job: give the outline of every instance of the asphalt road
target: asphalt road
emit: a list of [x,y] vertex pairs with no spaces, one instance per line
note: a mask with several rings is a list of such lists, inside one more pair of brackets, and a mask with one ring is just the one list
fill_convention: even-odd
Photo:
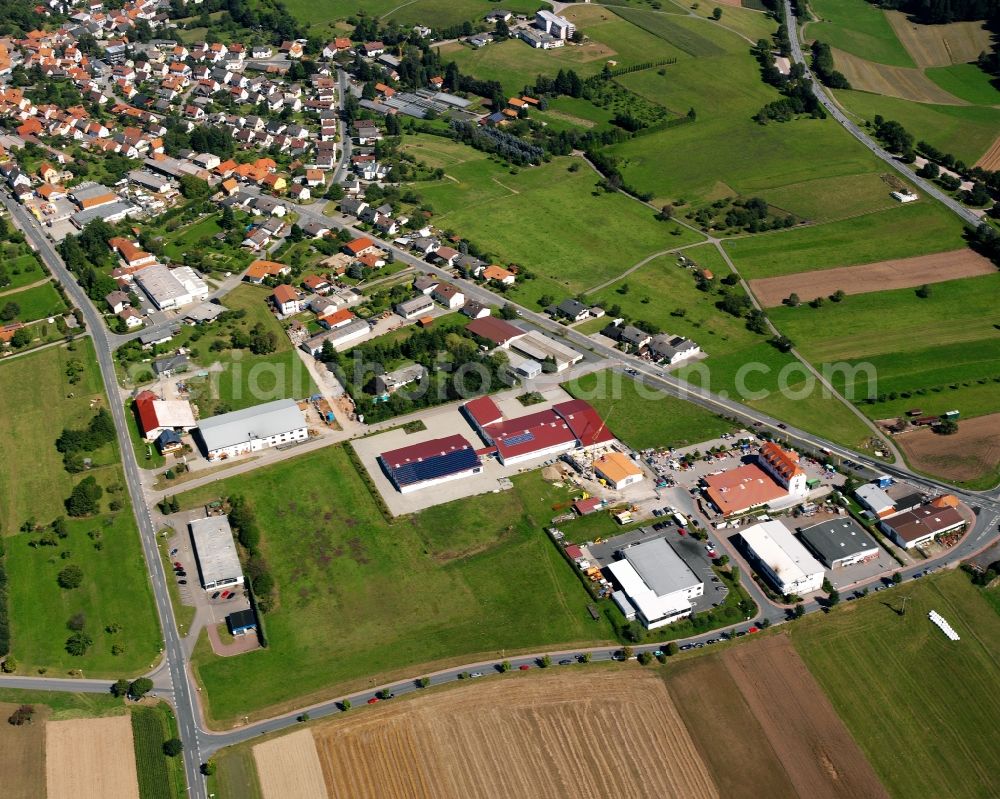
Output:
[[793,62],[804,65],[807,75],[812,79],[814,93],[827,112],[853,136],[875,155],[915,185],[926,194],[939,201],[968,224],[977,228],[981,222],[980,218],[970,210],[943,192],[932,183],[921,178],[881,147],[846,116],[828,94],[820,82],[811,71],[807,60],[803,54],[797,26],[797,19],[793,14],[789,0],[785,0],[785,17],[791,48]]

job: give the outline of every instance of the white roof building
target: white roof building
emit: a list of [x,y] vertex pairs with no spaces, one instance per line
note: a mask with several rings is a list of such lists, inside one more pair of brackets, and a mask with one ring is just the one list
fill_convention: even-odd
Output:
[[690,600],[704,594],[704,584],[670,546],[664,538],[658,538],[629,547],[621,552],[622,558],[609,565],[607,569],[637,612],[640,619],[647,629],[657,628],[690,615],[692,608]]
[[189,527],[194,546],[203,588],[209,590],[229,585],[243,585],[244,579],[231,528],[227,516],[214,516],[191,521]]
[[745,529],[740,534],[750,563],[784,595],[804,595],[821,589],[824,578],[824,568],[780,521],[766,521]]
[[135,279],[159,310],[164,310],[182,307],[196,301],[204,300],[209,294],[208,286],[194,270],[186,266],[170,269],[161,264],[155,264],[135,273]]
[[895,509],[895,502],[884,490],[874,483],[867,483],[857,488],[854,493],[856,497],[863,506],[876,515],[883,518],[893,513]]
[[216,460],[230,458],[278,445],[303,441],[308,438],[308,430],[305,418],[297,403],[291,399],[281,399],[203,420],[199,424],[198,429],[208,460]]

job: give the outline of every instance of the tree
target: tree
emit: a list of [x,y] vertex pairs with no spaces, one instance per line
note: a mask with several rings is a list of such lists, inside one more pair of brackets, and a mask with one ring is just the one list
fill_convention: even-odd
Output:
[[32,340],[32,335],[27,327],[22,327],[15,332],[11,339],[11,346],[17,349],[21,349],[31,344]]
[[86,617],[83,612],[79,612],[70,617],[67,623],[68,630],[76,631],[80,631],[84,629],[86,625]]
[[417,679],[416,683],[418,688],[424,689],[430,685],[430,679],[427,677],[422,677]]
[[539,664],[541,668],[547,668],[551,665],[552,661],[550,656],[547,654],[540,659]]
[[836,606],[840,601],[840,592],[835,588],[828,593],[828,605],[831,607]]
[[20,312],[20,307],[16,302],[10,301],[3,305],[2,309],[0,309],[0,320],[5,321],[10,321],[16,318]]
[[763,334],[768,331],[766,314],[762,311],[758,309],[752,309],[747,316],[747,320],[746,327],[752,332]]
[[182,195],[188,199],[203,199],[208,197],[211,192],[211,188],[206,181],[195,176],[185,174],[180,177],[179,182]]
[[772,337],[769,341],[769,343],[781,352],[789,352],[794,347],[794,343],[786,336],[782,335]]
[[140,677],[130,683],[128,690],[128,697],[134,700],[138,700],[142,698],[154,688],[151,678]]
[[23,704],[16,709],[8,719],[8,723],[14,726],[21,726],[30,723],[35,711],[34,706]]
[[714,7],[712,14],[712,18],[717,21],[721,19],[723,12],[720,7]]
[[936,433],[943,435],[952,435],[958,432],[959,426],[957,422],[953,419],[948,418],[946,419],[942,419],[934,428]]
[[590,663],[592,656],[590,652],[584,652],[580,657],[580,661],[583,663]]
[[515,319],[517,316],[517,312],[513,306],[509,303],[505,303],[499,310],[499,314],[502,319],[509,320]]
[[793,617],[797,619],[802,617],[805,613],[805,609],[804,604],[800,602],[795,605],[793,611]]
[[110,691],[112,695],[118,698],[122,698],[128,695],[130,685],[127,679],[121,678],[111,685]]
[[57,576],[57,581],[60,587],[69,590],[77,588],[81,585],[83,578],[83,573],[81,568],[75,564],[71,564],[60,571]]
[[509,672],[512,668],[509,660],[504,660],[499,664],[499,668],[502,673]]
[[792,307],[797,307],[800,303],[800,299],[797,293],[792,292],[784,302],[787,306]]
[[183,744],[178,738],[171,738],[163,743],[163,753],[169,757],[175,757],[181,754],[183,750]]
[[838,303],[842,301],[846,295],[842,289],[838,289],[830,296],[830,300],[834,302]]
[[653,660],[651,653],[647,651],[641,651],[637,656],[637,660],[639,664],[644,666],[649,664]]
[[902,575],[898,572],[894,572],[891,578],[892,582],[897,585],[902,582]]
[[923,299],[929,298],[931,294],[931,288],[929,284],[924,284],[917,288],[915,292],[916,296]]
[[347,699],[343,699],[339,704],[342,712],[346,712],[350,710],[352,706],[351,700]]
[[206,776],[211,776],[215,774],[217,769],[216,763],[214,759],[210,759],[210,760],[201,764],[200,769],[201,773]]
[[65,506],[69,515],[75,517],[93,515],[99,511],[99,501],[104,491],[93,476],[88,476],[75,486],[71,495],[65,502]]
[[65,646],[66,651],[71,655],[76,656],[83,656],[93,643],[93,639],[85,632],[79,631],[72,634],[67,640]]
[[622,655],[625,660],[631,659],[634,653],[633,647],[629,646],[624,646],[622,650]]
[[674,641],[670,641],[666,647],[666,652],[668,656],[676,656],[679,652],[679,648],[678,644]]

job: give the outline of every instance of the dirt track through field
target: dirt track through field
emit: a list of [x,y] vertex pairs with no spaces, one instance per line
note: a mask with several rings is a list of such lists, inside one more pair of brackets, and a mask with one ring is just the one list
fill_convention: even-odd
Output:
[[312,732],[306,728],[254,746],[253,751],[264,799],[326,799],[327,795],[323,774]]
[[990,48],[990,34],[981,22],[957,22],[944,25],[924,25],[910,22],[904,12],[888,11],[886,15],[897,37],[919,67],[945,66],[973,62],[981,52]]
[[959,431],[952,435],[939,435],[929,428],[923,428],[904,433],[895,439],[915,468],[943,478],[960,481],[976,479],[995,470],[1000,460],[1000,413],[959,421]]
[[827,297],[840,289],[849,295],[904,288],[994,273],[997,268],[987,259],[967,248],[960,250],[848,267],[842,267],[753,280],[748,284],[763,307],[776,307],[794,292],[803,303],[818,297]]
[[[773,635],[734,647],[724,653],[723,660],[782,763],[799,796],[811,799],[888,799],[888,794],[821,688],[791,645],[786,635]],[[858,685],[859,701],[863,701],[864,685]]]
[[684,726],[663,683],[655,674],[641,671],[588,672],[576,670],[493,679],[378,708],[351,718],[313,728],[331,799],[463,799],[513,797],[621,796],[696,799],[719,796],[716,787]]
[[46,723],[46,769],[47,799],[138,799],[139,795],[131,721],[128,715],[104,718],[67,720]]
[[998,136],[989,149],[983,156],[979,158],[975,165],[987,170],[992,171],[1000,170],[1000,136]]
[[948,105],[969,105],[966,101],[956,97],[935,84],[919,69],[892,66],[876,63],[833,48],[835,67],[844,74],[853,89],[924,103],[934,103]]

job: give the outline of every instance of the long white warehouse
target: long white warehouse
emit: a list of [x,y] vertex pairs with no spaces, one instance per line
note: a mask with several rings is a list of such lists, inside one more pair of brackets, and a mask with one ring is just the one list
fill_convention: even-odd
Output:
[[620,553],[621,558],[606,568],[637,611],[641,621],[648,630],[660,627],[690,615],[692,608],[691,600],[703,594],[704,584],[670,546],[664,538],[658,538],[623,549]]
[[308,430],[306,420],[297,403],[291,399],[281,399],[245,409],[209,418],[200,422],[198,430],[208,460],[215,460],[231,458],[279,445],[302,441],[308,439]]
[[824,568],[780,521],[766,521],[743,530],[740,534],[749,562],[763,576],[783,595],[804,595],[821,589],[824,578]]

